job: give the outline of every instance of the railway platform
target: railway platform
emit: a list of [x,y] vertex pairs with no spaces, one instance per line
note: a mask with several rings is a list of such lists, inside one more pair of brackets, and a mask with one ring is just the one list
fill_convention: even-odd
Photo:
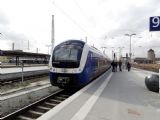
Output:
[[[16,79],[21,79],[22,77],[22,68],[20,67],[14,67],[10,68],[0,68],[0,82],[5,82],[10,81]],[[48,66],[36,66],[32,67],[23,67],[23,76],[26,78],[32,76],[36,76],[45,74],[49,74],[49,70]]]
[[70,97],[60,104],[56,106],[52,109],[37,119],[39,120],[154,120],[159,120],[160,118],[160,94],[149,91],[146,87],[144,82],[145,80],[144,78],[148,75],[153,74],[152,72],[148,72],[138,69],[133,69],[129,72],[125,70],[121,72],[117,72],[111,73],[113,72],[109,71],[98,78],[90,84],[85,87],[72,96]]
[[[22,72],[22,68],[20,67],[12,67],[8,68],[0,68],[0,74],[4,74],[15,73]],[[24,67],[23,70],[25,72],[31,71],[44,70],[49,70],[49,69],[47,65],[45,66],[37,66],[31,67],[33,66],[29,67]]]

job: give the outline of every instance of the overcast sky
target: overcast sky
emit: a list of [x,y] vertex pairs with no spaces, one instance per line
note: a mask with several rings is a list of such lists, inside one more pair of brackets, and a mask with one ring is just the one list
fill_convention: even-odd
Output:
[[51,18],[52,14],[55,15],[55,45],[63,41],[70,39],[81,39],[85,41],[85,37],[87,36],[88,40],[87,39],[88,44],[93,45],[99,49],[104,46],[107,47],[106,52],[110,57],[112,49],[117,52],[119,51],[119,47],[125,47],[121,50],[124,56],[126,52],[129,52],[129,37],[123,35],[127,33],[129,34],[136,33],[137,35],[132,37],[132,51],[136,57],[146,57],[147,53],[146,51],[150,48],[154,49],[156,53],[156,56],[160,56],[160,32],[149,32],[149,17],[154,16],[160,16],[160,0],[0,0],[0,34],[0,49],[11,49],[12,42],[16,43],[15,44],[15,49],[22,49],[27,52],[27,44],[29,39],[30,47],[29,51],[36,52],[36,48],[39,48],[39,52],[44,53],[48,52],[46,45],[49,45],[51,42]]

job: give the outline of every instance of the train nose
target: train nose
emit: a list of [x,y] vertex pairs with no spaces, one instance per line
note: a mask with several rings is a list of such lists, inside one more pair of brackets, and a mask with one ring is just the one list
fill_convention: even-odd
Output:
[[145,84],[148,89],[149,90],[155,92],[159,92],[159,75],[156,75],[152,74],[154,75],[150,75],[146,77],[145,78]]
[[57,83],[62,84],[68,84],[70,80],[69,81],[69,77],[58,77]]

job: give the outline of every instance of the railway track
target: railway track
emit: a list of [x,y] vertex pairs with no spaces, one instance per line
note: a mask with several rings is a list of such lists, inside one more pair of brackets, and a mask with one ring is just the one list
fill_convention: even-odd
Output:
[[0,120],[34,120],[36,119],[54,107],[72,95],[77,91],[69,92],[71,91],[67,91],[60,89],[59,90],[52,94],[44,98],[29,105],[21,109],[19,109],[19,110],[7,115],[8,116],[2,117],[1,116]]

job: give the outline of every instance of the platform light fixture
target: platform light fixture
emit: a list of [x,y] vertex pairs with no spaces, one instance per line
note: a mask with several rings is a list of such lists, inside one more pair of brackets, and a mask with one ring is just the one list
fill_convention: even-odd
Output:
[[132,54],[131,51],[131,37],[137,34],[133,33],[131,34],[124,34],[125,36],[129,36],[130,38],[130,51],[129,56],[130,54],[130,61],[131,59]]

